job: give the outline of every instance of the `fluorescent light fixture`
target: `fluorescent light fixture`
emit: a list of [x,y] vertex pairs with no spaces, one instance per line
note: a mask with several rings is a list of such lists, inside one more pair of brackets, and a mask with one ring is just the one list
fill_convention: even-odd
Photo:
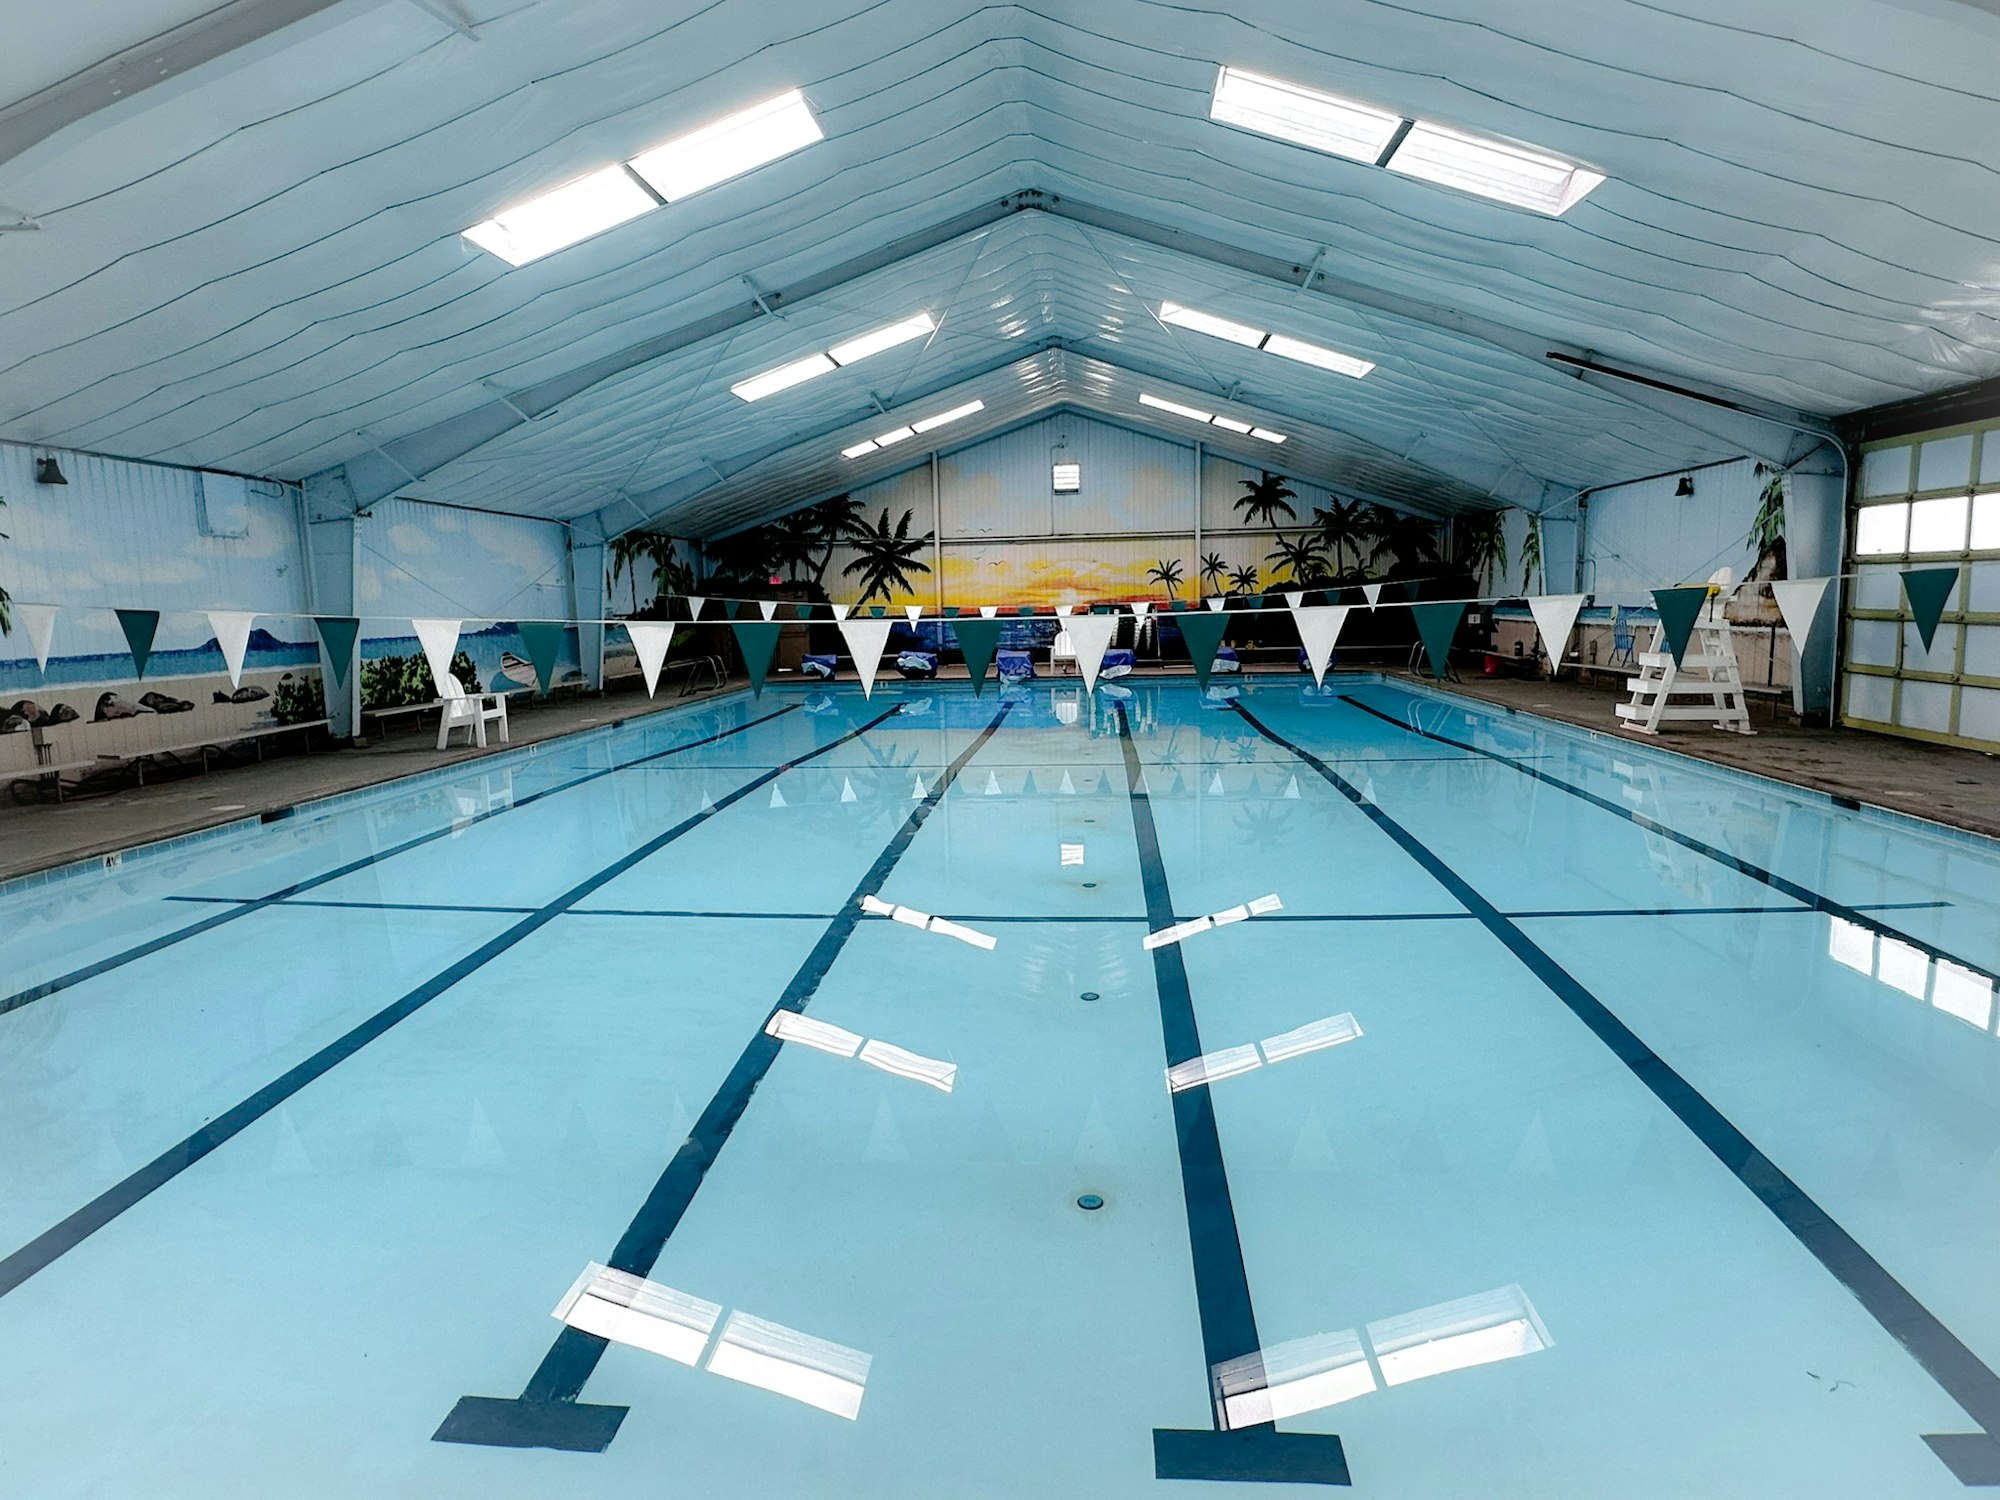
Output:
[[756,1386],[851,1420],[857,1419],[872,1359],[868,1354],[806,1335],[796,1330],[739,1311],[732,1311],[706,1368],[711,1373]]
[[661,1355],[684,1365],[695,1366],[722,1311],[722,1307],[657,1283],[591,1262],[555,1308],[552,1316],[579,1331]]
[[1265,351],[1303,363],[1356,378],[1365,377],[1374,367],[1374,363],[1280,334],[1272,334],[1263,345]]
[[1375,163],[1403,123],[1403,116],[1378,107],[1226,66],[1220,69],[1211,104],[1210,118],[1352,160]]
[[464,231],[465,238],[517,267],[626,222],[658,206],[653,198],[622,166],[611,166],[577,179],[541,195],[501,210],[493,217]]
[[842,450],[842,457],[850,459],[854,459],[879,450],[879,445],[872,440],[865,440]]
[[736,176],[825,138],[801,92],[794,89],[676,138],[633,158],[629,166],[669,203],[676,202],[704,188]]
[[1386,163],[1389,170],[1551,216],[1559,216],[1605,180],[1604,176],[1561,157],[1419,120],[1411,128]]
[[878,435],[875,440],[878,447],[887,447],[915,436],[915,427],[905,425]]
[[938,326],[927,311],[912,317],[861,335],[832,347],[829,353],[834,363],[843,367],[911,340],[926,336]]
[[982,400],[974,400],[934,416],[915,422],[912,426],[915,433],[922,434],[985,409]]
[[815,353],[732,385],[731,392],[746,402],[753,402],[793,387],[838,367],[825,353]]
[[1265,428],[1257,427],[1252,429],[1251,436],[1260,440],[1276,444],[1281,444],[1287,441],[1287,436]]
[[1141,405],[1169,412],[1197,422],[1207,423],[1212,420],[1212,413],[1156,397],[1148,393],[1141,393],[1138,399]]
[[1080,491],[1081,479],[1081,464],[1076,462],[1065,462],[1052,464],[1052,488],[1054,493],[1075,493]]
[[1235,433],[1247,435],[1254,431],[1254,424],[1219,415],[1212,417],[1213,425]]
[[1260,347],[1266,337],[1262,330],[1170,302],[1163,302],[1159,310],[1159,317],[1167,324],[1185,328],[1252,348]]

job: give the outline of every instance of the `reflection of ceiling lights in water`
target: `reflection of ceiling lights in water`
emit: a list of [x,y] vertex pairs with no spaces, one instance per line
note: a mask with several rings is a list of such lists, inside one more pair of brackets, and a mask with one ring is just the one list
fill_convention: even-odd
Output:
[[1212,1373],[1223,1427],[1235,1430],[1322,1409],[1378,1391],[1375,1369],[1380,1369],[1382,1384],[1391,1387],[1439,1374],[1514,1358],[1549,1348],[1552,1341],[1521,1287],[1511,1286],[1367,1324],[1365,1333],[1351,1328],[1284,1342],[1214,1366]]

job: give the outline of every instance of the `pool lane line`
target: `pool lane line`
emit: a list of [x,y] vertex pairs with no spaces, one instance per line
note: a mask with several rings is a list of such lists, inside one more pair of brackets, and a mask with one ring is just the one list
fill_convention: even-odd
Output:
[[599,768],[560,785],[544,789],[504,805],[475,813],[451,824],[287,886],[245,904],[145,942],[0,999],[0,1015],[25,1006],[296,895],[301,894],[415,848],[464,830],[469,826],[626,769],[717,742],[798,710],[795,704],[717,734],[673,746],[620,765]]
[[2000,1377],[1716,1107],[1618,1018],[1605,1004],[1412,833],[1319,758],[1263,724],[1240,704],[1235,710],[1268,740],[1290,751],[1338,791],[1458,901],[1579,1019],[1856,1299],[1875,1320],[1984,1431],[1974,1434],[1924,1434],[1934,1453],[1967,1485],[2000,1485]]
[[[1225,1430],[1220,1425],[1221,1401],[1212,1372],[1223,1363],[1256,1353],[1261,1347],[1219,1134],[1208,1086],[1204,1083],[1171,1094],[1194,1281],[1213,1415],[1210,1429],[1154,1429],[1155,1478],[1282,1482],[1347,1485],[1351,1482],[1341,1438],[1331,1434],[1279,1433],[1273,1421]],[[1149,926],[1156,931],[1174,925],[1174,904],[1147,792],[1138,790],[1144,773],[1122,703],[1115,712]],[[1203,1048],[1180,945],[1168,944],[1151,950],[1166,1062],[1170,1068],[1202,1055]]]
[[[992,719],[911,810],[811,950],[752,1037],[635,1214],[605,1265],[642,1279],[650,1273],[784,1044],[765,1029],[781,1011],[803,1012],[860,924],[862,897],[877,894],[959,772],[1001,727],[1013,705],[1002,704]],[[608,1340],[565,1325],[517,1398],[462,1396],[433,1434],[433,1441],[482,1446],[602,1453],[614,1439],[629,1407],[580,1403],[578,1398],[608,1346]]]
[[1651,833],[1657,834],[1761,883],[1817,911],[1854,923],[1876,934],[1919,949],[1931,960],[1945,960],[2000,986],[2000,974],[1867,916],[1865,906],[1850,906],[1609,799],[1501,753],[1426,730],[1344,694],[1340,700],[1403,731],[1478,754],[1622,818]]
[[354,1027],[161,1154],[0,1261],[0,1296],[6,1295],[306,1087],[463,980],[541,929],[574,904],[628,871],[712,817],[801,764],[864,735],[901,711],[893,706],[862,725],[741,786],[613,862]]

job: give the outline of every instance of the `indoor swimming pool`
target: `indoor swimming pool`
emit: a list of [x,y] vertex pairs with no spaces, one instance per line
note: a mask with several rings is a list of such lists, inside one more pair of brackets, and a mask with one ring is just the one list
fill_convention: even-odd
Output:
[[2000,845],[1371,675],[1192,684],[893,685],[732,695],[0,889],[0,1493],[67,1498],[989,1497],[1271,1494],[1284,1481],[1402,1500],[1943,1498],[2000,1478],[2000,1015]]

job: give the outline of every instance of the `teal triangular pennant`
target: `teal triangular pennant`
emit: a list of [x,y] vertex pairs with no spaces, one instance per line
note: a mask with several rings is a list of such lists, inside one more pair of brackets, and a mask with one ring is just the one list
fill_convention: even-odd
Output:
[[735,621],[729,626],[735,634],[754,696],[760,696],[783,626],[775,621]]
[[1448,669],[1450,648],[1466,607],[1464,600],[1414,604],[1410,606],[1432,675],[1436,680],[1443,680]]
[[1931,649],[1933,638],[1948,598],[1958,582],[1959,570],[1954,566],[1903,570],[1901,574],[1904,592],[1926,653]]
[[1230,622],[1222,611],[1186,612],[1178,622],[1198,684],[1206,689],[1215,655]]
[[545,621],[518,621],[518,628],[535,674],[540,695],[546,697],[555,681],[555,668],[568,627],[560,623]]
[[962,616],[953,621],[952,629],[977,695],[983,693],[983,682],[996,650],[1001,628],[998,621]]
[[332,670],[336,687],[344,687],[351,667],[361,621],[353,617],[314,617],[314,622],[325,648]]
[[137,677],[143,678],[150,656],[161,613],[156,610],[139,610],[117,609],[116,613],[135,663]]
[[1708,596],[1708,586],[1704,584],[1657,589],[1652,592],[1667,646],[1677,666],[1681,663],[1687,644]]

